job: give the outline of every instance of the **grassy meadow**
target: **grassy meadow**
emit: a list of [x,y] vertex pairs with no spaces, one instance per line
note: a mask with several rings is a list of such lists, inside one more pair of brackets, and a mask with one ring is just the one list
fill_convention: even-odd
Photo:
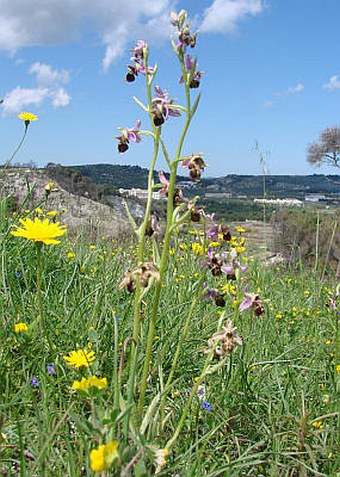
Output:
[[[206,242],[200,224],[191,223],[173,235],[162,285],[142,420],[136,414],[136,406],[132,402],[130,421],[126,424],[128,386],[131,363],[134,294],[119,286],[125,273],[137,260],[136,243],[115,243],[103,237],[93,244],[81,236],[75,237],[61,236],[59,244],[41,246],[41,284],[37,284],[37,243],[9,234],[18,218],[7,214],[3,203],[2,218],[0,387],[1,391],[0,423],[1,427],[0,468],[3,476],[66,476],[99,475],[91,469],[90,452],[101,444],[111,441],[118,443],[118,450],[112,465],[100,472],[103,476],[148,476],[156,473],[166,476],[336,476],[339,462],[337,453],[339,358],[335,356],[338,345],[338,306],[333,300],[336,283],[331,275],[321,279],[318,270],[291,271],[287,266],[267,268],[247,256],[247,232],[232,230],[232,242],[220,240],[212,243],[214,250],[221,252],[235,246],[239,249],[238,259],[249,268],[233,277],[225,275],[213,276],[209,267],[204,267]],[[222,361],[212,360],[203,376],[208,341],[230,318],[241,340]],[[154,300],[152,290],[142,297],[139,321],[140,330],[134,387],[137,395],[145,354],[143,343],[149,327],[149,316]],[[77,350],[94,351],[95,360],[78,368],[68,365],[64,357]],[[255,316],[255,306],[240,312],[246,284],[261,302],[261,315]],[[74,383],[91,376],[108,379],[105,387],[92,386],[86,390],[74,390]],[[191,396],[190,405],[175,443],[163,454],[164,462],[157,468],[159,453],[173,437]],[[224,306],[217,306],[214,299],[204,300],[204,282],[223,294]],[[146,239],[146,254],[152,254],[153,237]],[[44,220],[40,210],[26,213]],[[39,304],[37,286],[41,287],[42,303]]]

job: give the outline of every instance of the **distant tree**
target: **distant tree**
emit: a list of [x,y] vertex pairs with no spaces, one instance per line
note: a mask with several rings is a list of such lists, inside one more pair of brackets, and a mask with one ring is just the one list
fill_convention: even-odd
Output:
[[340,168],[340,128],[338,127],[326,128],[321,134],[319,142],[315,142],[308,146],[307,151],[307,161],[314,165],[320,166],[323,164],[329,165],[335,167]]

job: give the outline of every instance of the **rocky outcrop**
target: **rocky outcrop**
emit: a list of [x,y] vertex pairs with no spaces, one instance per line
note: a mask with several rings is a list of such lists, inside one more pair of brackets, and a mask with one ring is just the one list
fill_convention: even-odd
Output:
[[[44,171],[36,169],[11,168],[0,170],[0,191],[1,197],[8,197],[11,203],[24,210],[39,207],[45,211],[58,211],[58,220],[67,225],[70,234],[84,233],[94,238],[99,234],[108,238],[117,238],[131,233],[131,228],[127,218],[122,197],[112,197],[110,206],[97,202],[86,197],[86,191],[84,196],[71,194],[54,182],[50,193],[46,194],[45,187],[52,180]],[[137,219],[143,217],[144,211],[142,205],[132,201],[127,201],[132,215]]]

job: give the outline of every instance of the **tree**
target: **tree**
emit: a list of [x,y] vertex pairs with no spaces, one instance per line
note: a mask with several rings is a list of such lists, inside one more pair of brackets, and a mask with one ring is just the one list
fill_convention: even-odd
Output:
[[315,142],[308,146],[307,151],[307,161],[314,165],[320,166],[323,164],[329,165],[335,167],[340,168],[340,127],[333,127],[331,128],[327,128],[321,133],[319,142]]

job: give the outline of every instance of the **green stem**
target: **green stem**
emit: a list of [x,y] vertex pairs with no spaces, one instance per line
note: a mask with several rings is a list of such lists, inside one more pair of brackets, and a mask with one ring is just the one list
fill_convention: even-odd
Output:
[[6,170],[9,166],[12,161],[20,149],[25,139],[28,129],[28,124],[25,123],[25,128],[24,133],[20,142],[17,147],[14,151],[9,159],[5,162],[4,169]]
[[41,241],[36,243],[37,247],[37,296],[38,302],[39,316],[39,320],[41,328],[42,332],[43,331],[45,326],[44,319],[43,307],[42,298],[42,285],[41,287],[42,281],[42,245]]
[[[138,252],[137,254],[139,263],[144,263],[145,245],[145,234],[148,221],[151,212],[153,185],[153,175],[156,162],[158,156],[161,130],[160,128],[156,128],[153,123],[153,117],[151,112],[152,102],[151,87],[152,81],[149,81],[148,66],[148,59],[146,54],[144,59],[146,72],[145,76],[146,80],[147,95],[150,120],[152,124],[154,135],[154,151],[149,170],[148,181],[148,197],[144,216],[144,220],[139,230],[138,247]],[[141,304],[141,286],[137,282],[134,301],[133,330],[133,338],[131,346],[130,370],[127,401],[127,408],[130,409],[133,400],[135,381],[137,358],[137,349],[139,333]],[[125,438],[127,440],[130,416],[130,411],[129,409],[125,416],[124,431]]]
[[[159,271],[160,275],[160,279],[156,284],[152,312],[149,321],[149,326],[141,381],[140,388],[140,393],[138,407],[138,416],[141,417],[143,410],[147,385],[147,381],[151,359],[153,342],[155,333],[156,319],[158,312],[162,286],[163,279],[167,266],[167,261],[173,222],[173,214],[174,206],[173,201],[176,178],[178,164],[185,138],[192,118],[190,102],[190,94],[189,87],[186,83],[186,120],[178,145],[175,159],[171,165],[170,172],[170,177],[168,187],[167,214],[167,220],[160,266]],[[179,57],[182,69],[183,77],[186,78],[183,55]]]

